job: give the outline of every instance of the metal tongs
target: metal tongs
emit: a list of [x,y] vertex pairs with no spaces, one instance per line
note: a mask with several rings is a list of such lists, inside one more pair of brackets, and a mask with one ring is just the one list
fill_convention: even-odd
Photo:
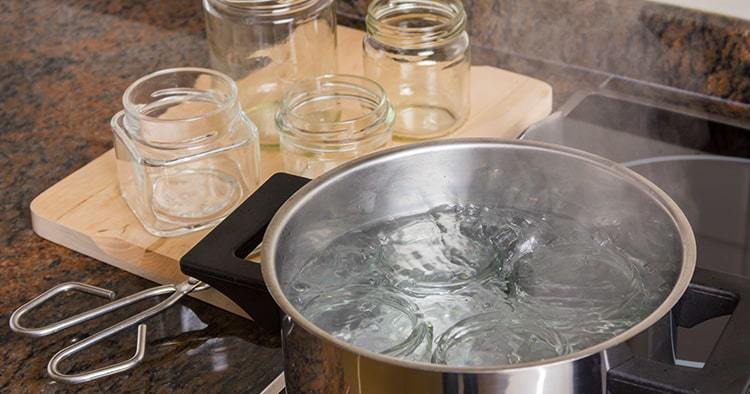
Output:
[[[59,293],[70,291],[78,291],[113,300],[117,297],[113,291],[79,282],[66,282],[53,287],[20,307],[12,313],[9,324],[12,331],[32,337],[41,337],[53,334],[72,326],[76,325],[129,305],[152,297],[170,294],[165,300],[83,340],[61,350],[50,359],[47,368],[48,375],[55,381],[75,384],[87,382],[103,377],[119,373],[133,368],[143,360],[145,353],[147,325],[140,323],[170,307],[187,294],[208,289],[208,285],[193,278],[189,278],[185,282],[159,286],[144,290],[82,313],[39,328],[29,328],[22,325],[19,321],[25,314]],[[108,337],[138,323],[136,347],[135,353],[130,359],[90,371],[72,374],[67,374],[60,371],[59,364],[68,357]]]

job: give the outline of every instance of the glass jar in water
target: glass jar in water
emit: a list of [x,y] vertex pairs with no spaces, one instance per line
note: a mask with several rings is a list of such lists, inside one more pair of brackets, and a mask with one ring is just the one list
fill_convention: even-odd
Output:
[[465,30],[466,16],[461,0],[375,0],[369,6],[366,20],[367,34],[364,40],[364,59],[365,75],[383,85],[397,114],[394,136],[403,138],[424,139],[446,135],[456,130],[466,121],[469,111],[469,90],[470,54],[469,37]]
[[277,122],[280,132],[280,147],[285,170],[294,174],[313,178],[344,162],[386,146],[390,142],[395,115],[382,87],[375,82],[361,76],[330,74],[307,80],[300,81],[290,88],[283,98],[277,117]]
[[237,99],[237,88],[233,80],[224,74],[212,70],[197,68],[176,68],[159,71],[137,80],[124,92],[123,99],[124,109],[112,118],[117,171],[121,194],[147,231],[158,236],[174,236],[201,229],[216,224],[235,208],[259,183],[259,146],[257,130],[253,124],[242,112]]
[[207,33],[212,67],[227,74],[237,82],[239,89],[239,101],[245,112],[259,129],[261,145],[278,145],[278,132],[275,125],[274,116],[283,93],[294,81],[336,71],[336,9],[334,0],[203,0]]

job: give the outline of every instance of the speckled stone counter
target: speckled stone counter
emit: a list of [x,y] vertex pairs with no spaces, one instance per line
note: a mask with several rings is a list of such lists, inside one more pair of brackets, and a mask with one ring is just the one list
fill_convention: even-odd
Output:
[[[13,309],[51,286],[66,281],[82,281],[114,290],[124,296],[155,284],[43,240],[32,232],[28,206],[34,196],[113,146],[108,118],[121,107],[121,92],[137,77],[158,69],[184,65],[207,65],[207,54],[199,1],[135,1],[43,0],[39,1],[0,1],[0,163],[3,169],[0,173],[0,323],[0,392],[143,392],[166,391],[189,392],[261,392],[283,369],[279,338],[264,333],[251,322],[190,298],[165,313],[148,320],[148,341],[145,360],[136,370],[89,384],[70,386],[55,383],[45,376],[46,361],[59,350],[98,331],[144,307],[140,305],[45,338],[31,339],[12,333],[8,328],[8,318]],[[135,348],[135,329],[130,329],[71,359],[68,365],[76,372],[130,358]],[[105,302],[89,295],[61,296],[27,318],[29,323],[54,321]]]
[[[29,339],[10,332],[7,319],[14,308],[55,284],[67,281],[85,281],[126,295],[154,284],[41,239],[32,232],[28,205],[37,194],[113,146],[108,119],[121,107],[120,96],[129,83],[148,72],[173,66],[208,65],[200,1],[100,0],[9,0],[0,3],[0,174],[0,341],[3,351],[0,360],[0,392],[140,392],[167,391],[190,392],[259,392],[282,370],[282,354],[278,337],[261,332],[253,323],[190,298],[164,314],[150,319],[145,363],[133,371],[80,386],[54,384],[45,374],[46,361],[58,350],[125,317],[132,309],[41,339]],[[748,119],[747,60],[748,33],[740,34],[747,24],[711,16],[732,35],[728,41],[702,34],[696,41],[678,39],[693,34],[686,13],[660,14],[656,8],[641,8],[635,18],[656,29],[658,41],[677,50],[686,42],[701,46],[681,58],[662,58],[685,73],[672,75],[672,68],[653,67],[653,74],[638,74],[637,58],[616,68],[615,50],[602,52],[601,45],[608,34],[570,25],[570,31],[581,33],[570,45],[557,48],[543,38],[557,33],[539,26],[548,26],[548,17],[570,18],[575,9],[569,0],[551,9],[543,1],[529,2],[546,9],[535,12],[507,5],[518,3],[466,1],[472,20],[474,63],[499,66],[550,82],[555,91],[555,108],[577,91],[609,89],[735,119]],[[71,369],[78,371],[128,358],[134,350],[135,330],[129,330],[70,360]],[[105,302],[88,296],[72,295],[53,300],[28,318],[33,322],[49,322]],[[579,5],[578,13],[612,15],[629,2],[595,1],[591,9]],[[359,24],[365,1],[341,2],[342,21]],[[696,97],[656,86],[633,83],[634,78],[717,97]],[[706,62],[697,62],[701,48],[713,48],[714,39],[731,46],[706,53]],[[625,43],[632,37],[622,32],[614,37]],[[502,25],[505,20],[513,20],[516,25]],[[617,32],[631,31],[624,27],[616,27]]]

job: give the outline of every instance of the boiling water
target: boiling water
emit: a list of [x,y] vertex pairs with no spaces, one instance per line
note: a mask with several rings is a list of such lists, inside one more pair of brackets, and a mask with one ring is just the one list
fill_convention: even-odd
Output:
[[584,349],[614,336],[635,324],[655,309],[668,293],[670,286],[644,262],[616,247],[606,233],[589,229],[569,218],[508,209],[490,209],[471,206],[442,206],[428,212],[372,224],[339,237],[308,261],[288,285],[287,294],[303,315],[324,330],[345,341],[369,350],[407,359],[453,365],[497,365],[541,360]]

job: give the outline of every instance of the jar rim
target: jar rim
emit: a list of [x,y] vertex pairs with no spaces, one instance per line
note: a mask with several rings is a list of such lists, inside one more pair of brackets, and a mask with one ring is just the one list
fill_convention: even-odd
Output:
[[323,8],[336,0],[204,0],[206,6],[220,6],[226,11],[245,17],[272,18],[286,17],[308,10],[312,8],[316,9]]
[[[212,69],[197,67],[175,67],[156,71],[141,77],[128,86],[122,97],[122,101],[125,112],[129,115],[138,119],[156,123],[161,122],[173,123],[178,122],[191,122],[206,118],[228,110],[237,101],[238,91],[237,85],[230,77],[223,73]],[[227,94],[223,96],[221,101],[217,103],[217,107],[207,112],[196,115],[183,118],[176,118],[164,119],[155,117],[145,114],[139,110],[138,106],[129,99],[137,88],[141,87],[147,81],[169,74],[177,74],[184,73],[206,74],[217,78],[226,84],[229,88]]]
[[[301,136],[331,137],[349,134],[353,128],[361,130],[363,136],[369,136],[368,130],[383,122],[387,123],[393,123],[395,115],[386,94],[385,90],[380,84],[373,80],[362,76],[350,74],[326,74],[311,78],[298,81],[284,94],[276,116],[276,122],[281,132]],[[373,100],[374,105],[369,111],[354,117],[343,120],[325,121],[317,121],[311,122],[308,118],[298,115],[295,110],[311,101],[329,99],[337,96],[331,92],[323,90],[336,88],[333,84],[344,87],[357,89],[377,99],[377,101]],[[312,124],[323,130],[312,131],[300,128],[294,125]]]
[[[461,0],[445,0],[441,1],[427,0],[374,0],[368,7],[367,15],[365,19],[367,32],[370,37],[387,44],[397,47],[417,48],[422,47],[428,47],[440,42],[454,38],[464,32],[466,26],[467,16]],[[396,16],[413,14],[414,10],[421,10],[430,15],[442,19],[437,24],[422,26],[409,26],[402,23],[395,25],[389,23],[385,20]]]

